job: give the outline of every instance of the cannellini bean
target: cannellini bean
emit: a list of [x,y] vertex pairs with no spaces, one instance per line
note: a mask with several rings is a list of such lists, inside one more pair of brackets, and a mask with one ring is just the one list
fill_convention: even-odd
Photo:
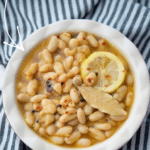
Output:
[[51,139],[54,144],[61,145],[64,143],[64,137],[52,136]]
[[55,62],[53,66],[54,69],[57,74],[60,75],[65,73],[63,64],[59,62]]
[[[78,105],[80,108],[84,107],[86,105],[86,101],[80,101]],[[85,115],[86,115],[86,114],[85,113]]]
[[56,133],[56,135],[61,136],[65,136],[65,137],[70,135],[72,133],[73,129],[71,126],[65,126],[59,129],[58,130]]
[[27,111],[31,111],[33,108],[33,104],[31,103],[26,103],[24,106],[24,110]]
[[51,102],[57,106],[60,102],[60,100],[55,98],[54,98],[50,100],[52,101]]
[[59,94],[61,94],[62,90],[62,88],[61,83],[54,83],[53,86],[52,86],[55,91]]
[[85,113],[86,116],[91,115],[94,109],[94,108],[87,104],[86,104],[83,109]]
[[78,126],[78,130],[79,130],[81,134],[87,134],[89,130],[87,126],[85,125],[79,124]]
[[65,48],[64,51],[64,53],[66,57],[70,56],[74,56],[76,54],[77,50],[76,48],[71,50],[70,48]]
[[127,117],[127,115],[115,116],[110,115],[110,118],[115,121],[122,121],[126,119]]
[[65,126],[65,123],[61,122],[59,121],[60,120],[56,121],[56,126],[59,128],[61,128]]
[[82,110],[84,109],[79,108],[77,111],[77,117],[79,121],[81,124],[85,124],[86,120],[84,111]]
[[29,82],[27,86],[27,90],[28,94],[31,94],[29,95],[33,96],[37,93],[38,87],[38,81],[35,79],[30,81]]
[[65,123],[75,119],[77,116],[77,114],[63,114],[59,119],[60,122]]
[[128,74],[126,78],[126,84],[129,85],[129,86],[133,84],[133,77],[130,75],[132,74]]
[[40,121],[42,124],[43,122],[43,127],[45,128],[54,122],[55,118],[53,114],[46,114]]
[[106,44],[105,40],[101,38],[100,38],[99,42],[99,46],[102,51],[105,47],[106,45]]
[[38,68],[38,64],[36,63],[32,63],[34,64],[31,64],[29,68],[25,73],[25,79],[28,80],[32,80],[35,73],[37,72]]
[[47,134],[46,129],[42,127],[40,127],[39,130],[39,134],[42,136],[46,136]]
[[53,60],[52,55],[46,48],[44,51],[43,49],[43,58],[46,62],[51,64],[52,62],[53,64]]
[[73,66],[79,67],[79,63],[76,59],[75,61],[74,59]]
[[92,121],[97,121],[103,118],[104,117],[104,113],[100,112],[101,111],[97,111],[93,113],[89,116],[89,120]]
[[47,72],[49,73],[45,73],[43,76],[43,78],[45,81],[53,79],[51,80],[53,80],[57,78],[57,74],[54,72]]
[[82,32],[80,32],[77,37],[77,38],[80,42],[81,45],[89,45],[89,43],[86,39],[86,33]]
[[40,124],[38,123],[34,123],[33,127],[34,131],[38,131],[40,127]]
[[40,118],[41,120],[40,113],[38,112],[34,112],[33,114],[35,118],[36,121],[39,122]]
[[107,138],[111,136],[112,135],[114,131],[112,130],[107,130],[109,131],[105,131],[105,134]]
[[30,97],[29,94],[25,93],[20,93],[17,97],[18,100],[23,103],[26,103],[30,101]]
[[69,68],[71,68],[74,61],[74,60],[73,56],[69,56],[66,58],[66,62],[67,68],[71,69]]
[[120,106],[124,109],[125,108],[125,104],[124,103],[120,103]]
[[95,127],[101,130],[110,130],[112,126],[111,125],[110,123],[97,123],[96,122]]
[[77,139],[78,141],[81,136],[81,133],[78,131],[74,131],[71,135],[70,137],[65,137],[65,141],[67,144],[71,144],[77,141]]
[[53,70],[53,65],[51,64],[46,64],[42,65],[39,69],[39,72],[44,73],[48,72]]
[[40,111],[42,108],[40,103],[33,103],[33,109],[37,111]]
[[58,46],[58,40],[57,36],[52,36],[48,45],[48,48],[49,52],[53,53],[54,52],[57,50]]
[[63,74],[59,76],[58,81],[61,82],[66,82],[67,79],[68,81],[68,75],[67,74]]
[[74,103],[78,103],[80,100],[80,95],[78,91],[75,87],[72,87],[70,91],[70,96],[72,100]]
[[67,124],[71,126],[77,126],[79,123],[78,119],[74,119],[74,120],[68,122]]
[[96,81],[96,74],[93,72],[91,72],[86,78],[84,81],[84,83],[88,86],[93,86]]
[[57,108],[57,112],[60,114],[65,114],[66,112],[66,108],[65,108],[62,106]]
[[98,48],[98,42],[96,38],[92,35],[88,35],[87,38],[88,42],[89,40],[90,45],[96,48],[97,46]]
[[126,97],[125,101],[125,105],[129,107],[132,105],[133,99],[133,93],[131,92],[129,92]]
[[68,93],[69,92],[71,88],[73,83],[72,84],[72,79],[68,79],[63,85],[63,91],[64,93]]
[[69,42],[69,47],[72,49],[77,48],[79,45],[79,41],[76,39],[71,39]]
[[33,126],[35,120],[34,115],[30,112],[26,112],[25,115],[25,120],[29,126]]
[[77,112],[77,109],[75,108],[67,107],[66,112],[64,113],[69,114],[73,114]]
[[90,139],[86,138],[82,138],[78,140],[77,145],[81,146],[82,147],[87,147],[91,145],[91,143]]
[[73,67],[70,71],[69,70],[68,77],[72,77],[76,76],[79,72],[79,67],[75,67],[77,66]]
[[55,116],[55,121],[59,120],[60,116],[60,114],[58,112]]
[[110,122],[111,126],[116,126],[116,122],[110,119],[108,121],[109,124]]
[[46,128],[46,130],[49,136],[50,135],[54,135],[56,132],[56,128],[54,124],[50,125]]
[[73,84],[79,86],[82,84],[82,79],[80,75],[76,75],[73,79]]
[[65,42],[63,40],[59,39],[58,48],[62,50],[66,48],[67,46]]
[[60,104],[64,106],[68,106],[70,102],[72,102],[70,95],[66,95],[62,97],[60,101]]
[[86,59],[86,55],[82,53],[76,53],[75,58],[80,64],[82,62]]
[[22,93],[26,93],[27,84],[26,86],[26,84],[22,82],[18,82],[17,87],[18,91],[20,91]]
[[58,54],[54,56],[54,62],[62,62],[63,60],[63,56],[59,54]]
[[47,99],[43,99],[41,103],[43,107],[43,112],[44,110],[47,114],[48,113],[54,114],[56,111],[56,105],[54,103],[53,104],[51,100]]
[[38,103],[42,101],[42,99],[48,98],[47,97],[47,95],[45,94],[40,94],[36,95],[31,98],[31,102],[36,103]]
[[86,55],[87,57],[90,53],[90,50],[88,46],[87,45],[83,45],[79,47],[78,46],[77,51],[78,53],[82,53]]
[[67,32],[63,33],[59,35],[60,39],[61,39],[67,43],[70,41],[71,37],[72,36],[68,33]]
[[102,141],[106,139],[106,134],[105,136],[104,132],[101,131],[95,128],[91,127],[90,126],[89,131],[95,139],[100,140],[98,141]]
[[113,96],[114,98],[120,102],[123,100],[127,92],[127,86],[124,85],[122,86],[117,90]]

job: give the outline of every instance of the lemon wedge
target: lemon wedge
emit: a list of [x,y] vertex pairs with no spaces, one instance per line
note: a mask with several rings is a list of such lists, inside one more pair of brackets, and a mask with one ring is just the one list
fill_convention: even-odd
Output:
[[109,52],[94,52],[82,63],[80,69],[81,75],[83,79],[87,79],[86,78],[89,74],[89,73],[93,72],[97,75],[95,84],[93,85],[98,87],[103,91],[109,93],[111,93],[115,91],[124,81],[125,79],[126,71],[123,64],[119,58],[113,54]]

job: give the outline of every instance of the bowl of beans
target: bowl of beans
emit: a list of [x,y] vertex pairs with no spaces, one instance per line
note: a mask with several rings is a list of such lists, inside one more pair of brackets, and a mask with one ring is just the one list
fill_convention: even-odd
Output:
[[114,150],[119,148],[129,140],[137,130],[142,122],[147,110],[149,99],[149,75],[145,63],[138,50],[131,41],[118,31],[112,28],[97,22],[86,20],[67,20],[48,25],[38,30],[29,36],[23,43],[25,51],[16,50],[10,60],[6,69],[3,87],[3,104],[6,115],[12,127],[21,140],[27,144],[30,148],[38,150],[68,149],[101,150]]

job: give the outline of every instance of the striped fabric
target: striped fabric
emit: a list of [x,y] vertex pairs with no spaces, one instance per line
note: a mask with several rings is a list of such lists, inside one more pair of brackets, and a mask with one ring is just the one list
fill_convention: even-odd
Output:
[[[19,43],[19,39],[17,34],[16,26],[19,25],[22,40],[26,39],[31,33],[40,28],[51,23],[61,20],[68,19],[88,19],[97,21],[110,26],[117,29],[132,41],[136,45],[143,57],[147,65],[149,71],[150,73],[150,0],[8,0],[6,13],[8,28],[10,35],[15,43]],[[2,104],[2,94],[1,87],[3,75],[4,71],[11,56],[15,50],[15,48],[4,45],[3,42],[4,40],[10,44],[12,44],[6,33],[4,19],[4,10],[5,0],[0,0],[0,150],[25,150],[29,149],[16,135],[9,124],[5,116],[4,111]],[[120,150],[150,150],[150,105],[149,110],[146,115],[142,124],[131,140],[123,146]]]

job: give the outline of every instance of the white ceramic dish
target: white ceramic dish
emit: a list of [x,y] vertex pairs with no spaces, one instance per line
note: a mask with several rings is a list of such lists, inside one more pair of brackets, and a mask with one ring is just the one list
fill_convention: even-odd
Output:
[[3,86],[3,104],[6,115],[12,127],[21,140],[25,143],[31,148],[37,150],[66,150],[67,148],[60,147],[49,143],[44,140],[38,136],[27,126],[22,117],[17,104],[15,96],[15,77],[19,67],[25,55],[37,44],[45,38],[50,35],[64,31],[78,31],[82,30],[93,33],[106,38],[112,43],[114,43],[126,57],[131,65],[135,76],[135,87],[136,87],[134,103],[130,114],[128,118],[122,127],[111,137],[105,141],[99,144],[97,144],[87,148],[82,148],[85,150],[114,150],[119,148],[129,140],[138,129],[146,113],[149,101],[149,75],[145,63],[138,50],[131,41],[130,41],[122,34],[118,31],[112,28],[97,22],[86,20],[68,20],[64,21],[58,22],[49,25],[38,30],[29,36],[23,43],[25,50],[24,52],[17,49],[14,53],[9,62],[5,72],[5,76]]

